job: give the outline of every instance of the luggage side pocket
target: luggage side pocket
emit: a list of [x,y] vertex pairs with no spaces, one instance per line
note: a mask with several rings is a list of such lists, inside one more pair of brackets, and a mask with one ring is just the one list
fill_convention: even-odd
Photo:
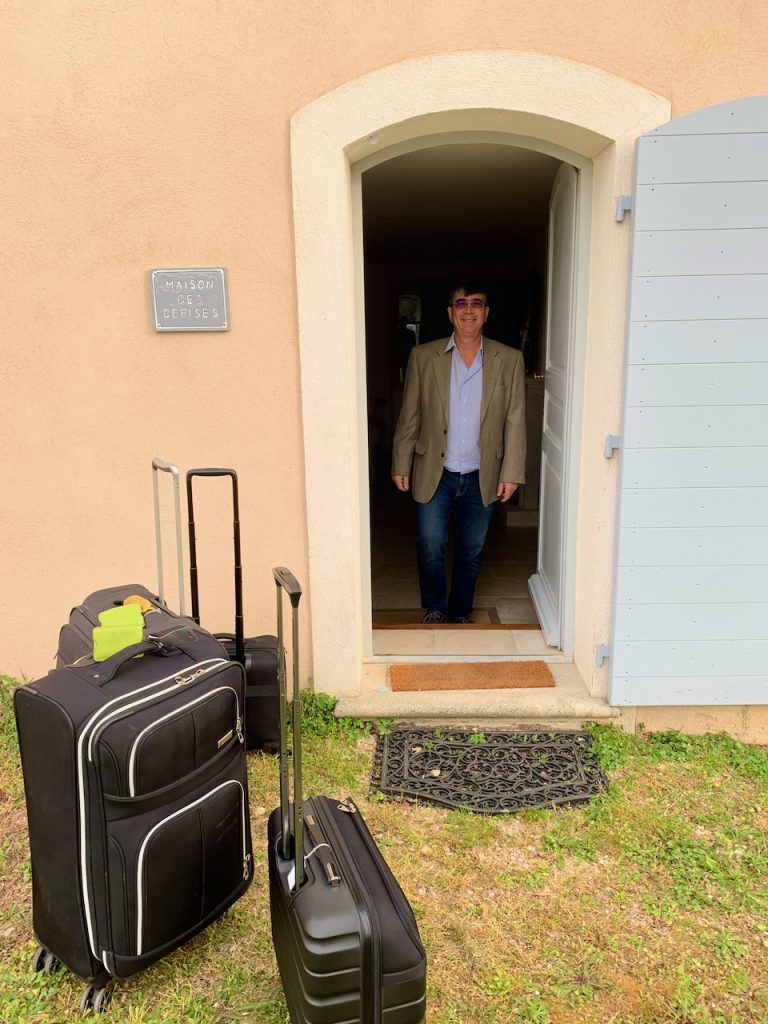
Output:
[[128,791],[130,796],[139,796],[160,788],[171,781],[188,775],[209,762],[236,737],[242,741],[241,711],[236,691],[230,687],[224,687],[191,701],[146,726],[138,735],[130,747],[128,763]]
[[227,780],[211,792],[160,820],[149,832],[139,848],[135,885],[137,912],[135,955],[141,956],[193,930],[216,914],[250,875],[251,863],[247,839],[246,792],[238,780]]
[[[229,758],[230,772],[219,773],[202,788],[191,790],[171,803],[150,797],[108,800],[109,880],[110,923],[109,959],[116,963],[114,974],[126,977],[173,949],[210,923],[245,891],[252,877],[252,859],[245,773],[233,769]],[[245,761],[242,753],[236,761]]]

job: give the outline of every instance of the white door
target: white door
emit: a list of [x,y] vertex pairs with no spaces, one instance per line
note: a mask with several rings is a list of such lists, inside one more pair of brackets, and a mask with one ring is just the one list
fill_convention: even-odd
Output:
[[639,139],[632,224],[633,236],[625,402],[620,462],[618,539],[610,691],[612,705],[765,704],[768,700],[768,144],[768,95],[713,106],[671,122]]
[[567,452],[567,427],[569,419],[569,357],[575,325],[576,267],[576,228],[578,173],[574,167],[564,163],[556,175],[550,201],[548,240],[548,271],[546,317],[546,343],[538,553],[536,574],[529,579],[529,586],[546,644],[557,648],[561,645],[565,538],[565,512]]

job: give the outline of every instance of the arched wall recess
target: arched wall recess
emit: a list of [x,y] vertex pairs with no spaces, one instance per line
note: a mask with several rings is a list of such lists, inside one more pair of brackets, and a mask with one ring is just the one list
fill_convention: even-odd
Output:
[[669,119],[670,102],[636,85],[589,66],[541,54],[498,51],[479,51],[426,57],[391,65],[343,85],[297,112],[290,122],[298,310],[308,527],[313,670],[317,687],[342,697],[358,693],[363,663],[370,654],[369,573],[363,311],[361,261],[356,259],[355,234],[359,230],[352,167],[377,151],[447,133],[496,133],[527,138],[592,162],[589,281],[584,291],[586,333],[582,373],[595,364],[595,386],[615,384],[616,396],[583,416],[578,516],[591,527],[580,532],[574,560],[593,557],[591,577],[577,580],[569,642],[575,659],[593,692],[605,692],[604,674],[592,672],[594,632],[610,623],[611,555],[591,556],[589,546],[612,547],[599,532],[612,529],[612,509],[590,508],[590,493],[606,493],[605,466],[591,449],[602,452],[600,433],[615,432],[620,404],[628,241],[612,217],[617,194],[631,192],[634,143],[638,136]]

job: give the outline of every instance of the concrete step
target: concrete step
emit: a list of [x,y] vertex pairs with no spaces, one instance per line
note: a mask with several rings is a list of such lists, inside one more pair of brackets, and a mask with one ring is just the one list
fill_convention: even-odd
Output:
[[611,707],[604,698],[590,696],[573,663],[549,664],[556,683],[555,687],[524,689],[407,692],[392,692],[380,665],[366,677],[362,691],[358,696],[339,698],[335,711],[337,717],[353,717],[368,720],[384,718],[399,722],[508,729],[580,729],[585,722],[596,721],[621,723],[621,708]]

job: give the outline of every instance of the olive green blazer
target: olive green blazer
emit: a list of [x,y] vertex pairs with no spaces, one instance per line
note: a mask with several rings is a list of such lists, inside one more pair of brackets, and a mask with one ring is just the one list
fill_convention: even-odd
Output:
[[[410,476],[412,495],[417,502],[426,503],[432,498],[442,474],[447,436],[452,350],[446,351],[447,338],[414,347],[407,365],[402,404],[393,440],[392,475]],[[481,460],[479,478],[483,503],[487,505],[496,500],[499,481],[524,484],[526,447],[525,424],[525,371],[522,356],[517,349],[483,338],[483,380],[480,437]]]

